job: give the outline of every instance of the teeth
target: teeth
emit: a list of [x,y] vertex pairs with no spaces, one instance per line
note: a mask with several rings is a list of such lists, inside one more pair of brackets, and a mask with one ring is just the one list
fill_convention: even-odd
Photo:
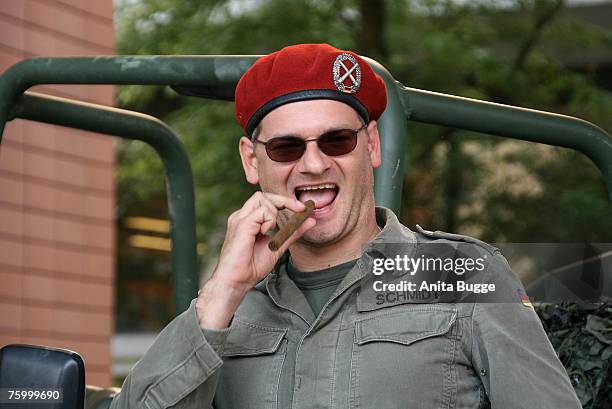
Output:
[[312,186],[306,186],[297,188],[296,190],[302,191],[309,190],[331,189],[337,188],[335,184],[320,184],[322,185]]

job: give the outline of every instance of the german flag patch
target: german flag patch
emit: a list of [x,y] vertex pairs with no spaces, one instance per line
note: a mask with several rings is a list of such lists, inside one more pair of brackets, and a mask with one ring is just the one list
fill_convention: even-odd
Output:
[[523,305],[524,306],[533,309],[533,305],[530,300],[528,296],[523,289],[519,289],[517,290],[520,301]]

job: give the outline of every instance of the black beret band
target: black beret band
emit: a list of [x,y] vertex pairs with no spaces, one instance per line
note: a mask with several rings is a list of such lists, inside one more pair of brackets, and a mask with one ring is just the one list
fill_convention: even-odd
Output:
[[321,99],[325,99],[336,100],[347,104],[356,110],[358,114],[362,117],[366,124],[369,123],[369,116],[368,111],[362,103],[351,94],[333,90],[325,89],[316,89],[314,90],[304,90],[283,95],[275,98],[269,101],[258,109],[251,117],[248,122],[246,129],[247,135],[250,139],[255,129],[261,121],[268,113],[282,105],[294,102]]

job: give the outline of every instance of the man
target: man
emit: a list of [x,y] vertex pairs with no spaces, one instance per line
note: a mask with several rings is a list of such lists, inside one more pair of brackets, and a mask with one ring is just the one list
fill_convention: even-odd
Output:
[[[497,249],[466,237],[422,230],[416,233],[401,225],[391,210],[374,207],[373,170],[381,164],[380,139],[376,124],[386,105],[385,83],[360,56],[323,44],[290,46],[258,60],[239,82],[236,91],[236,117],[247,133],[238,146],[247,181],[262,188],[228,219],[226,235],[217,267],[188,310],[166,327],[142,360],[135,366],[111,407],[182,408],[475,408],[491,406],[497,408],[580,408],[574,391],[532,308],[525,302],[442,302],[376,293],[370,285],[376,254],[390,254],[388,243],[398,243],[415,257],[417,245],[441,243],[457,252],[457,243],[469,243],[474,256],[487,261],[483,274],[497,283],[502,294],[521,294],[522,286]],[[307,199],[315,201],[315,211],[277,252],[268,249],[269,233],[276,225],[283,226],[294,212],[304,211]],[[363,251],[380,245],[377,252]]]

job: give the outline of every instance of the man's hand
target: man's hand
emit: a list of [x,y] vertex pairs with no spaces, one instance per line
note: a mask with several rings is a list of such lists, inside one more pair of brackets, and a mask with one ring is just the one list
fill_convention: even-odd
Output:
[[247,201],[242,208],[231,214],[228,219],[226,235],[221,251],[219,261],[212,276],[199,293],[196,306],[200,327],[218,329],[227,327],[239,305],[248,291],[271,272],[275,264],[286,249],[317,222],[312,218],[308,218],[278,251],[272,252],[268,247],[270,238],[264,235],[276,226],[278,211],[285,208],[295,212],[305,211],[305,205],[296,199],[269,193],[256,192]]

